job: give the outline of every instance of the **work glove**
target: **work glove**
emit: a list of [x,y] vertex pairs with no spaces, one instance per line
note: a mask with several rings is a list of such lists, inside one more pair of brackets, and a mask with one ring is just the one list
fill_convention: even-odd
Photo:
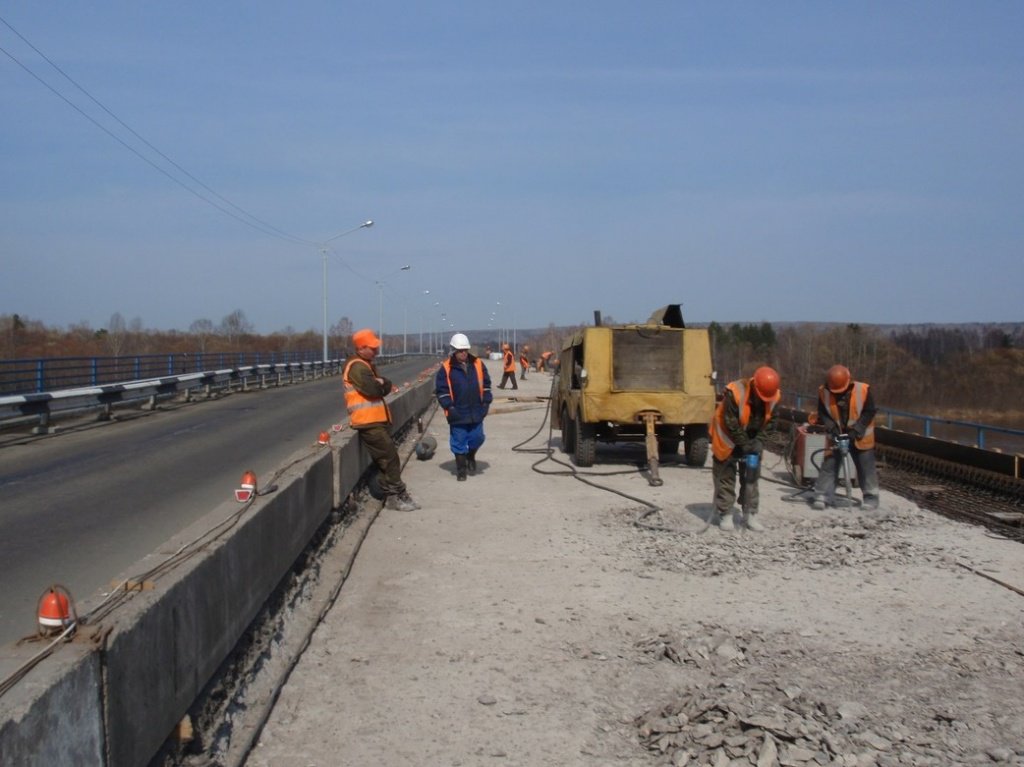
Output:
[[864,437],[865,431],[865,427],[861,424],[857,423],[850,426],[848,430],[849,435],[854,439],[860,439]]
[[752,439],[746,443],[743,449],[745,454],[761,454],[763,450],[763,445],[761,441],[757,439]]

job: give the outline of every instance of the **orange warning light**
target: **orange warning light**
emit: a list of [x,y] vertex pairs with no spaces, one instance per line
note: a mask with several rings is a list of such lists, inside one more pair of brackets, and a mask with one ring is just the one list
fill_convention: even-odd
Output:
[[318,439],[318,445],[325,446],[330,444],[330,435],[328,431],[320,431]]
[[237,501],[242,503],[247,502],[257,493],[257,478],[254,472],[247,471],[243,473],[239,489],[235,489],[235,496]]
[[68,592],[63,586],[53,585],[39,598],[37,616],[40,635],[47,635],[60,632],[77,622],[77,616],[72,617],[74,612],[72,601]]

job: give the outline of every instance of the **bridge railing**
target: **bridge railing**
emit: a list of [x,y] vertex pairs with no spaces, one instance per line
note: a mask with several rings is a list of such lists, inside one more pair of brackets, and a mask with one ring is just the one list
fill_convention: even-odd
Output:
[[[975,446],[979,448],[1015,453],[1024,453],[1024,430],[925,415],[879,407],[876,417],[876,423],[889,429],[904,431],[928,437]],[[797,395],[791,397],[797,411],[816,412],[818,395]]]
[[[158,400],[184,394],[191,398],[193,390],[204,389],[209,397],[217,390],[237,388],[244,390],[251,386],[262,388],[341,373],[347,359],[321,360],[308,361],[269,362],[191,371],[184,370],[185,365],[179,360],[178,373],[138,378],[128,378],[114,382],[9,395],[0,394],[0,426],[36,421],[34,433],[47,433],[53,430],[52,419],[99,409],[101,419],[108,419],[116,406],[155,406]],[[419,354],[394,354],[378,357],[376,363],[381,367]],[[207,360],[214,356],[217,361],[244,359],[242,354],[230,355],[207,355]],[[134,373],[145,369],[140,360],[139,366],[131,368]],[[106,376],[114,368],[109,366],[104,368]],[[63,358],[95,360],[99,358]],[[162,355],[177,357],[190,355]]]
[[179,353],[118,356],[33,358],[0,360],[0,395],[11,395],[49,392],[65,389],[95,386],[127,381],[134,381],[228,368],[271,364],[308,363],[318,361],[321,355],[311,351],[287,352],[247,352]]
[[100,418],[110,418],[114,407],[147,405],[154,408],[159,399],[184,394],[190,398],[194,389],[205,389],[207,396],[212,396],[215,391],[236,388],[245,390],[254,385],[263,388],[270,385],[281,385],[340,372],[345,360],[330,360],[325,361],[266,364],[209,370],[148,379],[126,381],[101,385],[16,395],[0,396],[0,425],[36,420],[35,433],[44,433],[52,431],[51,423],[54,418],[94,410],[101,410]]

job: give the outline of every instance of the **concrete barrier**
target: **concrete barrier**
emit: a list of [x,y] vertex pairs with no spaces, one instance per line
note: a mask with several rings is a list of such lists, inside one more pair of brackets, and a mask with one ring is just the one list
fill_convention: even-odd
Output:
[[[145,765],[160,748],[328,516],[353,491],[371,463],[353,431],[347,430],[333,436],[331,448],[296,454],[276,480],[277,492],[257,499],[248,509],[228,501],[129,570],[132,579],[142,586],[99,624],[82,628],[74,642],[63,644],[0,699],[0,765]],[[396,431],[407,427],[432,400],[432,380],[422,381],[389,400]],[[20,645],[5,661],[27,660],[41,648]],[[182,561],[173,568],[156,571],[174,552]]]

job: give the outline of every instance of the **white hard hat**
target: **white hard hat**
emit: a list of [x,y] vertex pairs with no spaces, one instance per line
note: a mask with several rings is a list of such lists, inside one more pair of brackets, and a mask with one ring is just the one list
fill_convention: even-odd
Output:
[[469,350],[471,347],[469,340],[465,334],[457,333],[451,337],[450,346],[456,350]]

